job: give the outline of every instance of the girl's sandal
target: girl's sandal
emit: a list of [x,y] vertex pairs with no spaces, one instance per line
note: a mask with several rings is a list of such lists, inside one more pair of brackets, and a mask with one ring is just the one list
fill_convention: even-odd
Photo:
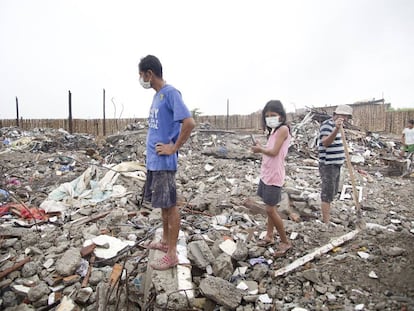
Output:
[[282,257],[292,248],[292,244],[281,243],[277,249],[274,254],[275,257]]
[[259,240],[257,243],[258,246],[262,247],[266,247],[274,244],[274,242],[275,241],[271,240],[261,239],[263,240]]

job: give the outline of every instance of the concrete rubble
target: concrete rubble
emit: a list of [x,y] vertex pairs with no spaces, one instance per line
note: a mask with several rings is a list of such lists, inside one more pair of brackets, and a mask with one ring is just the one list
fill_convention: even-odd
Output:
[[[347,167],[343,167],[340,193],[332,208],[332,225],[320,223],[319,179],[316,140],[321,116],[310,113],[292,122],[293,139],[286,162],[287,177],[279,210],[284,220],[287,232],[294,246],[284,258],[273,257],[277,244],[266,247],[256,245],[266,229],[266,215],[262,203],[255,194],[260,166],[260,157],[250,152],[250,132],[224,131],[200,124],[180,153],[177,180],[180,200],[181,228],[178,245],[179,266],[165,271],[153,271],[147,263],[163,255],[160,251],[149,250],[145,245],[160,238],[161,230],[160,212],[142,202],[142,191],[145,178],[145,146],[146,126],[138,124],[130,126],[120,133],[104,138],[97,138],[87,134],[70,134],[63,130],[43,129],[24,131],[18,128],[2,128],[0,145],[0,310],[227,310],[414,310],[414,213],[412,201],[414,191],[412,165],[396,156],[400,138],[376,133],[367,134],[352,126],[345,128],[358,186],[361,191],[360,202],[365,228],[358,228],[359,218],[352,196],[347,193],[350,183]],[[264,142],[266,137],[256,130],[252,130],[256,138]]]

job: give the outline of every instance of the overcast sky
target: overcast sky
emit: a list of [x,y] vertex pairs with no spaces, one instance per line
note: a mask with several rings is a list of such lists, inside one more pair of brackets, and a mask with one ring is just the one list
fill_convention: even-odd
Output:
[[196,109],[204,115],[226,114],[229,99],[230,114],[249,114],[261,109],[269,99],[280,99],[289,112],[296,108],[355,103],[362,100],[383,98],[395,108],[414,108],[414,0],[291,0],[287,1],[201,0],[114,1],[96,0],[0,0],[0,118],[16,118],[15,96],[19,101],[19,113],[22,118],[66,118],[68,114],[68,90],[72,92],[72,112],[74,118],[102,118],[102,90],[106,89],[106,118],[147,117],[154,90],[144,90],[139,84],[137,66],[140,59],[148,54],[156,55],[162,62],[166,81],[180,90],[189,109]]

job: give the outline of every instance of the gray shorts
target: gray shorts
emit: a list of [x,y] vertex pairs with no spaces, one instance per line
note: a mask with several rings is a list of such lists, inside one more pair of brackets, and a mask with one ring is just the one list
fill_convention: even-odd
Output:
[[176,171],[147,171],[147,174],[144,191],[144,201],[151,202],[153,208],[168,208],[176,206],[177,200],[176,181],[175,177]]
[[276,206],[281,200],[281,187],[276,186],[272,185],[265,185],[261,179],[258,186],[257,195],[262,199],[264,203],[270,206]]
[[329,203],[332,202],[335,196],[338,192],[340,178],[341,166],[343,165],[334,164],[330,164],[326,165],[319,163],[319,171],[321,179],[321,201]]

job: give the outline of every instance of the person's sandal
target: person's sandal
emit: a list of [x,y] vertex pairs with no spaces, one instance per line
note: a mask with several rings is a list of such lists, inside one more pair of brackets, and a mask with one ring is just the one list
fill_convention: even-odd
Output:
[[277,249],[274,254],[275,257],[281,257],[285,256],[288,251],[292,248],[292,244],[280,243],[278,248]]
[[173,259],[167,255],[166,255],[161,258],[150,264],[151,267],[155,270],[167,270],[176,266],[177,266],[178,262],[178,258]]
[[161,252],[167,253],[168,249],[168,245],[163,243],[159,241],[158,242],[154,242],[149,244],[148,247],[149,249],[153,249],[163,251]]
[[265,247],[273,245],[276,242],[272,241],[271,241],[264,239],[260,240],[257,243],[257,245],[261,247]]

